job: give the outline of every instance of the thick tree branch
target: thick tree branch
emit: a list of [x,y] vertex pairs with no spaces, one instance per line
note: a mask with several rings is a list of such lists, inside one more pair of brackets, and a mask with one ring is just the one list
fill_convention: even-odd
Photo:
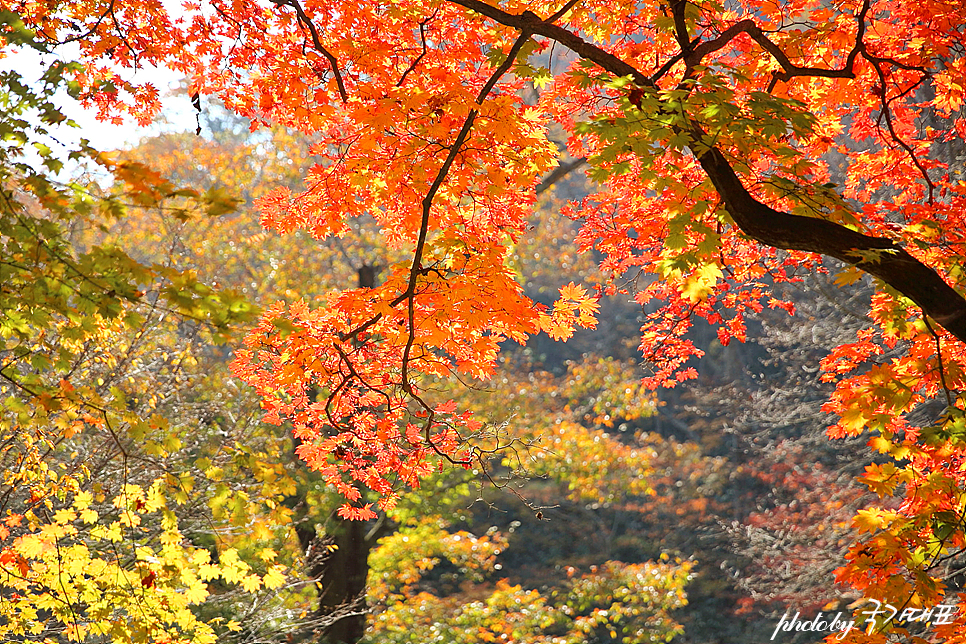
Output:
[[552,172],[542,179],[535,189],[536,194],[540,194],[551,188],[554,184],[562,180],[575,170],[579,168],[587,162],[586,157],[580,157],[569,162],[558,165]]
[[648,77],[631,65],[610,53],[586,41],[572,32],[542,19],[532,12],[526,11],[521,14],[511,14],[478,0],[448,0],[453,3],[490,18],[499,23],[530,34],[544,36],[562,44],[582,58],[590,60],[616,76],[631,76],[638,85],[652,87],[653,84]]
[[[834,257],[873,275],[921,307],[923,311],[961,341],[966,342],[966,300],[931,268],[923,264],[890,239],[867,235],[830,221],[780,212],[757,200],[745,187],[724,154],[718,148],[706,146],[707,136],[693,123],[688,133],[692,142],[691,147],[740,231],[760,243],[780,249],[813,252]],[[621,77],[631,76],[640,86],[654,87],[649,78],[626,62],[559,26],[547,23],[529,11],[519,15],[510,14],[477,0],[449,0],[508,26],[553,39],[614,75]],[[855,46],[848,57],[844,70],[816,70],[794,66],[785,67],[785,74],[801,74],[849,76],[855,58],[861,51],[865,17],[870,3],[866,0],[858,17],[859,27]],[[702,45],[690,49],[690,43],[684,51],[698,52]],[[715,47],[725,46],[720,41]]]
[[699,157],[699,162],[711,180],[736,224],[744,234],[763,244],[777,248],[813,252],[830,256],[855,266],[881,280],[920,306],[925,313],[962,341],[966,343],[966,300],[933,270],[912,256],[890,239],[867,235],[826,220],[792,215],[775,210],[755,199],[742,184],[739,178],[720,150],[712,148]]
[[[694,43],[690,42],[688,34],[686,18],[685,14],[687,5],[687,0],[670,0],[670,6],[675,30],[675,34],[687,62],[694,47]],[[689,69],[692,65],[689,62]]]

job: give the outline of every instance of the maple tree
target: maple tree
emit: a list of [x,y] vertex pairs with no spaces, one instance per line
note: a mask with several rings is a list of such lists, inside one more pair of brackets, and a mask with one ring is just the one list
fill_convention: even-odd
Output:
[[[937,602],[944,587],[932,569],[963,547],[962,436],[966,300],[963,296],[964,192],[957,168],[935,153],[963,139],[962,4],[948,1],[860,0],[830,4],[802,0],[678,1],[622,4],[584,0],[491,4],[478,0],[421,0],[347,5],[337,0],[189,3],[173,17],[160,2],[12,3],[25,23],[51,42],[77,41],[83,66],[73,69],[78,91],[110,118],[126,109],[147,120],[158,106],[156,89],[125,79],[124,68],[160,63],[187,74],[192,92],[218,95],[227,107],[259,123],[281,124],[317,138],[314,165],[300,190],[280,188],[259,200],[264,226],[282,233],[303,230],[318,238],[341,234],[355,217],[374,217],[391,247],[409,250],[408,260],[391,264],[379,286],[330,293],[322,305],[300,302],[272,306],[236,357],[235,373],[260,391],[270,420],[290,419],[302,444],[298,453],[349,500],[340,511],[349,519],[375,516],[360,487],[380,493],[379,508],[392,508],[401,486],[414,486],[441,462],[469,466],[483,457],[474,437],[488,429],[452,402],[432,400],[426,384],[454,373],[484,379],[492,372],[501,343],[544,332],[557,339],[595,323],[596,296],[579,284],[566,285],[551,308],[540,307],[524,296],[507,259],[532,207],[534,185],[555,165],[558,152],[546,134],[551,124],[567,132],[569,154],[589,161],[598,190],[565,211],[582,222],[579,242],[604,254],[605,291],[624,289],[623,275],[640,272],[633,295],[640,304],[661,302],[642,329],[640,349],[655,368],[650,384],[671,386],[694,375],[686,362],[697,350],[684,336],[693,315],[718,325],[720,340],[743,339],[745,312],[788,305],[770,295],[769,283],[790,279],[790,267],[819,269],[818,253],[844,261],[843,284],[863,271],[876,279],[869,326],[822,361],[828,378],[839,381],[827,409],[840,417],[830,431],[832,438],[871,432],[870,446],[894,460],[869,466],[863,480],[878,493],[903,495],[898,509],[861,513],[856,525],[871,535],[855,545],[838,578],[874,598],[915,606]],[[942,416],[916,427],[903,414],[935,395],[947,402]],[[828,153],[842,156],[844,185],[829,183]],[[525,101],[519,91],[528,83],[541,89],[538,101]],[[956,641],[963,617],[938,635]]]
[[[655,442],[632,447],[602,430],[608,430],[630,442],[637,442],[617,429],[651,412],[651,397],[641,385],[639,372],[625,361],[585,358],[556,377],[507,360],[494,381],[496,391],[461,392],[455,383],[438,383],[439,395],[446,390],[481,417],[501,425],[511,415],[501,438],[518,443],[516,458],[505,458],[505,462],[532,475],[545,475],[571,489],[572,503],[620,504],[648,492],[648,464]],[[351,521],[345,524],[326,514],[339,505],[316,489],[297,502],[306,516],[296,527],[300,540],[315,527],[305,520],[314,516],[327,542],[338,548],[317,565],[307,561],[307,574],[321,583],[319,611],[333,615],[332,600],[353,597],[351,578],[372,568],[368,602],[375,614],[367,640],[382,641],[397,627],[417,640],[424,626],[408,618],[415,605],[425,620],[439,620],[444,606],[465,606],[462,625],[481,624],[490,619],[469,606],[481,592],[492,592],[496,602],[500,590],[487,590],[485,576],[475,573],[460,582],[473,584],[471,592],[455,592],[450,583],[439,597],[410,592],[387,595],[379,589],[384,584],[413,584],[414,569],[431,569],[429,554],[438,540],[450,547],[469,548],[479,542],[463,531],[448,535],[440,527],[411,529],[411,521],[424,526],[460,512],[474,493],[493,496],[476,481],[478,473],[454,469],[422,482],[420,493],[404,497],[391,514],[374,523]],[[375,264],[385,248],[363,248],[364,237],[354,232],[339,240],[314,241],[254,234],[252,222],[243,215],[181,222],[174,233],[157,213],[146,211],[118,222],[124,247],[142,252],[146,248],[171,246],[171,235],[201,273],[224,285],[247,289],[258,302],[284,292],[305,273],[315,278],[317,292],[352,278],[343,263],[361,257]],[[243,137],[217,131],[212,142],[189,135],[169,135],[145,141],[124,157],[153,161],[156,170],[206,189],[213,183],[229,189],[239,184],[251,199],[275,178],[277,154],[290,159],[302,147],[286,133],[274,131],[269,139],[257,133],[258,152]],[[573,243],[565,240],[570,223],[554,221],[543,208],[532,219],[532,231],[516,245],[513,263],[518,272],[529,277],[527,289],[538,294],[557,290],[562,276],[553,270],[558,263],[592,272],[593,262],[577,257]],[[323,631],[325,641],[354,641],[361,637],[367,620],[360,610]],[[658,564],[648,569],[648,579],[677,588],[685,579],[672,568]],[[633,610],[646,613],[661,604],[623,581],[617,594],[636,597]],[[609,579],[626,565],[610,561],[610,547],[598,554]],[[532,637],[566,629],[561,625],[533,623]],[[657,622],[636,622],[651,635],[663,630]],[[523,474],[516,472],[505,483],[494,477],[501,487],[518,484]],[[615,625],[634,621],[615,610],[612,616]],[[445,548],[446,558],[461,566],[462,557]],[[160,239],[144,239],[149,231],[165,231]],[[240,168],[262,168],[259,179]],[[569,348],[587,348],[589,337]],[[521,578],[522,569],[511,563],[515,577]],[[576,638],[582,627],[568,626]],[[593,565],[570,558],[567,564]],[[641,557],[624,548],[622,556]],[[393,535],[376,543],[389,530]],[[642,566],[629,564],[632,573]]]

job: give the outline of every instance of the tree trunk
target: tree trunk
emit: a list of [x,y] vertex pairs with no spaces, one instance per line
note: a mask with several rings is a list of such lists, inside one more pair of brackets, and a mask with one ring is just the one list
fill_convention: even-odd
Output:
[[[319,537],[315,522],[302,522],[295,528],[307,561],[309,576],[318,582],[318,602],[316,616],[322,624],[332,617],[337,619],[318,631],[319,642],[323,644],[354,644],[362,639],[365,632],[368,612],[365,599],[367,578],[369,570],[368,557],[376,541],[385,533],[388,526],[384,519],[372,522],[342,520],[334,512],[325,523],[324,536]],[[358,271],[358,288],[374,288],[378,267],[364,264]]]

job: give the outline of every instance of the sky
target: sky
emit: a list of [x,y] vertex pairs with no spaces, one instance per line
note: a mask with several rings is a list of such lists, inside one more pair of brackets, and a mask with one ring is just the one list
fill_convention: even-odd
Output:
[[[77,143],[80,138],[87,138],[97,149],[108,150],[131,147],[144,137],[167,131],[193,130],[195,126],[194,112],[187,97],[182,94],[175,95],[181,84],[181,77],[167,69],[150,67],[134,72],[133,80],[149,79],[158,88],[162,98],[163,115],[157,123],[148,127],[140,127],[133,118],[127,118],[124,124],[116,125],[96,120],[96,111],[85,109],[64,92],[57,93],[56,102],[66,116],[79,124],[78,128],[62,127],[56,133],[57,138],[67,146]],[[55,54],[42,55],[31,49],[21,50],[0,59],[0,71],[15,70],[28,82],[36,83],[46,67],[55,59],[69,60],[73,52],[64,46]]]

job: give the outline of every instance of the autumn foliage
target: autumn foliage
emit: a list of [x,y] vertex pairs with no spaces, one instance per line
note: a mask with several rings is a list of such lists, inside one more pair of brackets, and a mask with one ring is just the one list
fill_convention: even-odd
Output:
[[[821,268],[820,254],[840,260],[842,286],[867,273],[876,281],[869,326],[821,362],[837,389],[825,408],[839,417],[830,438],[867,434],[877,457],[862,479],[874,492],[902,497],[896,510],[866,510],[855,519],[864,536],[837,577],[870,597],[910,606],[936,604],[946,589],[933,568],[964,548],[964,379],[966,375],[966,195],[958,159],[966,129],[962,111],[966,79],[961,33],[966,14],[961,2],[926,0],[669,2],[420,0],[354,3],[331,0],[290,0],[187,3],[174,15],[159,1],[89,2],[12,3],[22,21],[48,42],[77,41],[81,65],[70,70],[75,91],[108,118],[128,111],[146,122],[157,111],[157,89],[125,80],[134,66],[165,65],[187,75],[190,92],[213,97],[257,125],[282,125],[311,137],[315,161],[300,187],[280,187],[258,199],[263,226],[281,234],[303,231],[318,239],[344,235],[357,218],[374,218],[388,245],[406,258],[385,268],[380,284],[271,305],[234,359],[234,373],[259,391],[269,421],[292,423],[302,457],[346,498],[341,515],[363,520],[393,506],[399,494],[442,466],[483,466],[491,429],[453,401],[434,398],[433,382],[452,376],[485,381],[492,374],[502,345],[543,333],[563,341],[579,327],[593,327],[600,293],[627,293],[647,311],[638,348],[654,369],[647,384],[670,387],[695,376],[687,360],[700,353],[685,335],[696,315],[716,325],[721,343],[744,339],[746,313],[791,306],[772,295],[771,286]],[[558,163],[559,147],[589,162],[595,192],[563,209],[582,225],[578,239],[584,252],[599,251],[607,277],[597,290],[571,282],[550,307],[526,298],[509,260],[535,204],[534,186]],[[917,427],[904,414],[935,396],[945,400],[945,411]],[[941,636],[959,642],[965,616]]]

